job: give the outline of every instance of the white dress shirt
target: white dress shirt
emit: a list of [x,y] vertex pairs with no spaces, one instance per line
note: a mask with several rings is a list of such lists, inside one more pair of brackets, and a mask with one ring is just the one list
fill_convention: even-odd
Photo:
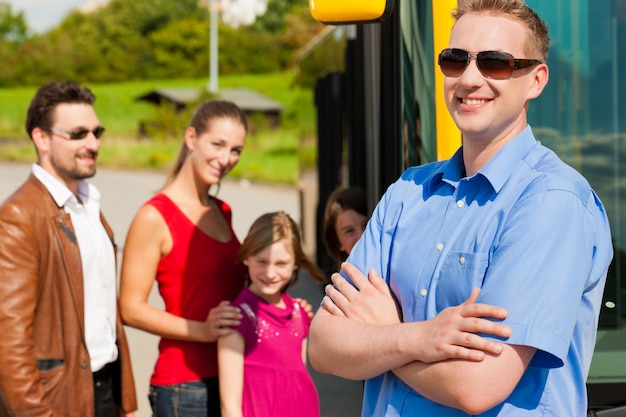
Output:
[[93,372],[100,370],[107,364],[116,360],[118,355],[116,343],[116,270],[114,249],[111,241],[100,219],[100,194],[96,187],[85,180],[78,180],[78,199],[66,186],[37,164],[33,164],[32,172],[45,186],[58,205],[63,207],[70,216],[77,238],[82,265],[84,288],[85,334],[87,347],[91,361],[91,368]]

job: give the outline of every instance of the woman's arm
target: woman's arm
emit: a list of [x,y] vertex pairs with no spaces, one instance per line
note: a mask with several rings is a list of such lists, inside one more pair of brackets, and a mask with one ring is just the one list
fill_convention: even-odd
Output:
[[244,379],[244,356],[245,342],[241,334],[234,330],[231,334],[218,338],[218,351],[219,387],[222,417],[242,417],[243,377]]
[[139,210],[130,227],[125,244],[121,274],[120,297],[120,312],[124,324],[167,338],[208,342],[214,342],[219,336],[232,333],[228,326],[238,325],[241,316],[239,310],[224,301],[211,310],[205,322],[185,319],[151,306],[147,301],[155,280],[158,263],[171,249],[172,243],[170,232],[164,219],[154,207],[146,205]]

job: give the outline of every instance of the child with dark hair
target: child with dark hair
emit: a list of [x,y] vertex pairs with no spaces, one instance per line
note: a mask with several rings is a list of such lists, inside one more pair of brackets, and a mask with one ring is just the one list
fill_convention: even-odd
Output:
[[365,191],[362,188],[352,187],[334,190],[330,195],[327,201],[324,214],[324,225],[323,236],[325,245],[330,256],[334,259],[338,268],[350,253],[352,248],[360,238],[365,228],[369,216],[367,208]]

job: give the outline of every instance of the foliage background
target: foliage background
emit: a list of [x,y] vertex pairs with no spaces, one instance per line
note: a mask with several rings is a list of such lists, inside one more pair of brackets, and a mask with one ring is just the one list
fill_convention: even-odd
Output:
[[[100,83],[136,80],[179,78],[198,78],[207,75],[209,66],[209,12],[206,4],[195,0],[113,0],[96,10],[88,13],[73,11],[56,27],[42,34],[32,34],[28,30],[22,13],[13,12],[10,5],[0,0],[0,60],[4,63],[0,68],[0,87],[22,85],[39,85],[50,79],[71,79],[86,83]],[[247,74],[274,73],[294,69],[294,61],[298,51],[322,29],[322,25],[314,21],[308,12],[308,0],[269,0],[266,13],[250,26],[232,28],[220,22],[218,29],[219,55],[219,74]]]
[[[40,34],[30,33],[22,12],[14,12],[9,4],[0,0],[0,139],[0,160],[31,161],[35,159],[34,150],[23,129],[26,109],[37,87],[50,80],[74,80],[90,87],[97,96],[96,109],[107,130],[98,164],[112,167],[166,169],[177,154],[183,132],[194,106],[192,102],[189,112],[177,114],[170,108],[135,102],[136,97],[158,87],[206,87],[209,69],[209,13],[206,0],[112,0],[98,9],[87,13],[73,11],[55,28]],[[333,43],[328,47],[316,48],[303,59],[302,52],[304,46],[319,35],[323,27],[312,19],[308,10],[308,0],[268,0],[267,12],[251,26],[233,28],[219,22],[219,87],[246,87],[260,92],[285,105],[279,130],[258,129],[249,136],[243,158],[231,176],[272,182],[295,183],[300,169],[315,166],[317,141],[315,129],[314,86],[316,78],[326,72],[336,70],[335,63],[342,61],[342,49]],[[152,131],[149,138],[138,138],[137,132],[140,121],[159,120],[162,131]]]

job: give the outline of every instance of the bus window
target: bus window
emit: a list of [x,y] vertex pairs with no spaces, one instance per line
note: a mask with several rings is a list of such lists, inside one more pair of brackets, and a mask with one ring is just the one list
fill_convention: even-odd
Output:
[[626,118],[622,117],[626,109],[626,80],[622,78],[626,71],[626,56],[622,53],[626,45],[626,6],[618,0],[599,2],[591,0],[574,0],[569,7],[559,7],[557,2],[547,2],[539,0],[527,0],[529,6],[535,9],[548,23],[552,40],[549,55],[550,81],[542,94],[529,108],[529,121],[538,139],[586,177],[605,205],[611,223],[615,252],[614,261],[609,271],[600,321],[600,329],[614,329],[626,327],[626,281],[623,268],[626,245],[626,182],[624,178],[626,171],[621,169],[626,158]]
[[626,3],[622,0],[573,0],[567,2],[567,7],[560,1],[527,0],[528,5],[548,22],[552,46],[549,52],[550,81],[540,97],[530,105],[528,119],[538,140],[555,151],[562,159],[579,171],[586,177],[604,204],[610,221],[614,247],[614,258],[608,273],[600,316],[598,336],[588,379],[589,403],[593,406],[626,402],[626,363],[624,359],[626,344],[626,278],[624,268],[626,252],[626,169],[622,168],[626,159],[626,78],[626,56],[623,52],[626,47]]

